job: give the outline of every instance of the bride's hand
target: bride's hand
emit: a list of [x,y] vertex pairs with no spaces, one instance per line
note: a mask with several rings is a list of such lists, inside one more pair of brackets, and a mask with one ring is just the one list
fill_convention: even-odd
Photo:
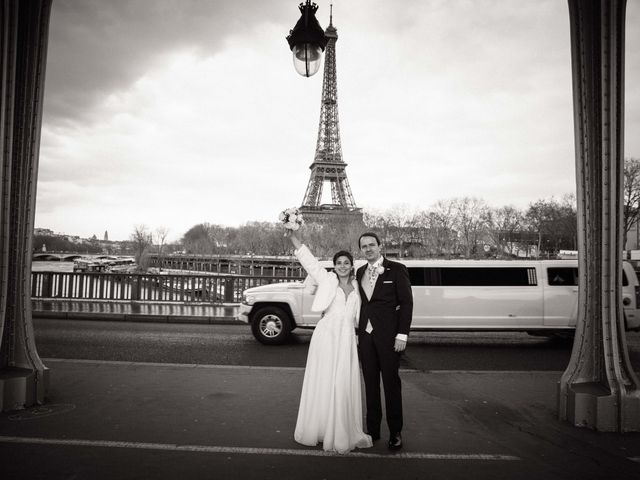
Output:
[[284,233],[285,238],[289,238],[295,248],[297,249],[301,247],[301,242],[297,236],[295,231],[286,229],[285,234]]

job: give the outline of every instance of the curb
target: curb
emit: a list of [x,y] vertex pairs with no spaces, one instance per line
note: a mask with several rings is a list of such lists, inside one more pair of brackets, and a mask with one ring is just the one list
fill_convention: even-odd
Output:
[[226,325],[247,325],[244,322],[237,320],[233,317],[174,315],[133,314],[108,313],[94,312],[55,312],[51,311],[33,310],[33,318],[48,319],[81,320],[108,321],[141,322],[156,323],[197,324]]

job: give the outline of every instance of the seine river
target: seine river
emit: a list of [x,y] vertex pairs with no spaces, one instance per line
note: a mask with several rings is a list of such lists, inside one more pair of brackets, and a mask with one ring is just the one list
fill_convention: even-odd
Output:
[[[32,271],[35,272],[41,271],[64,272],[73,272],[74,262],[72,261],[32,261]],[[98,257],[98,255],[83,255],[82,259],[86,259],[90,260]],[[133,257],[127,256],[124,256],[116,258],[120,259],[133,259]]]
[[42,271],[65,272],[73,272],[74,262],[60,261],[33,261],[32,264],[32,271]]

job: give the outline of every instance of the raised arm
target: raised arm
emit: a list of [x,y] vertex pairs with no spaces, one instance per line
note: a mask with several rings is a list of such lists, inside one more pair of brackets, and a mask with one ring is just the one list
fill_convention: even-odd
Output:
[[294,253],[307,273],[319,284],[327,279],[329,273],[320,265],[318,261],[304,244],[301,243],[295,232],[291,230],[287,230],[284,236],[289,238],[295,248]]
[[295,249],[298,250],[302,245],[301,241],[300,241],[295,232],[296,231],[290,230],[286,230],[284,234],[285,238],[289,238]]

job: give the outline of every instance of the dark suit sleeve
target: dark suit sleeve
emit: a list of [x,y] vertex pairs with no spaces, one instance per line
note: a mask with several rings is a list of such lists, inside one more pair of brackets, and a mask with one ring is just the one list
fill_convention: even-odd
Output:
[[413,299],[409,274],[406,266],[402,264],[398,264],[398,270],[396,282],[397,294],[398,302],[400,307],[398,321],[398,333],[403,334],[409,334],[412,319],[413,303]]
[[361,281],[365,267],[361,266],[356,272],[356,278],[358,291],[360,296],[361,300],[360,314],[358,320],[357,318],[358,324],[356,327],[356,337],[361,330],[362,320],[366,315],[365,310],[366,310],[365,305],[365,301],[366,299],[365,294],[362,288]]

